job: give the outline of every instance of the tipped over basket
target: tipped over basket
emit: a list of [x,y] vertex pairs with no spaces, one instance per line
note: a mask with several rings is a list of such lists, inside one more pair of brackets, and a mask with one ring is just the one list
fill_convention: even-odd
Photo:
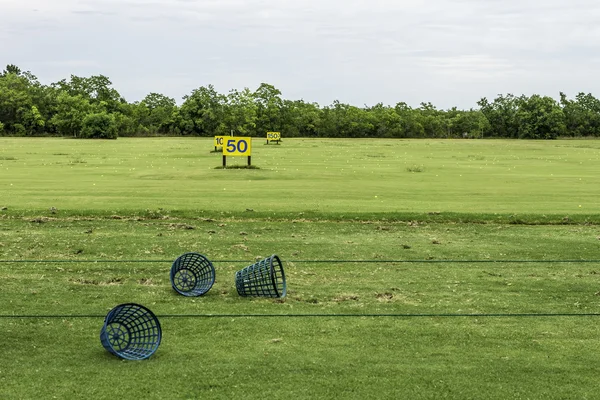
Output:
[[183,296],[200,296],[208,292],[212,287],[215,281],[215,270],[213,264],[203,255],[198,253],[190,252],[182,255],[173,262],[170,273],[170,279],[173,289]]
[[281,261],[277,255],[272,255],[245,268],[235,273],[235,280],[237,291],[240,296],[249,296],[272,297],[278,298],[285,297],[286,293],[286,281],[283,267]]
[[106,350],[115,355],[124,359],[133,360],[140,360],[148,358],[156,351],[160,344],[162,335],[160,323],[155,315],[148,309],[142,305],[131,303],[126,303],[114,307],[106,316],[100,335],[100,339],[102,344]]

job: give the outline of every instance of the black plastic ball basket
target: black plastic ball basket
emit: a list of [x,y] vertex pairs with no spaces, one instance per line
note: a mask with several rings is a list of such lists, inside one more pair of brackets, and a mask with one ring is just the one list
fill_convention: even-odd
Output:
[[126,303],[115,307],[106,315],[100,334],[100,340],[105,349],[117,356],[129,360],[140,360],[148,358],[156,351],[160,344],[162,335],[160,323],[155,315],[148,309],[142,305],[131,303]]
[[170,279],[173,289],[183,296],[201,296],[208,292],[212,287],[215,281],[215,270],[213,264],[202,254],[190,252],[182,255],[173,262],[170,273]]
[[235,283],[239,296],[249,296],[272,297],[278,298],[285,297],[286,293],[286,281],[283,267],[281,261],[277,255],[273,255],[245,268],[235,273]]

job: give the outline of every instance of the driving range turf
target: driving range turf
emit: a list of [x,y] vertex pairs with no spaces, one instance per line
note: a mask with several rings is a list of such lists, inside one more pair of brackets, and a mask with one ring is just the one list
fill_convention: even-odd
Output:
[[[0,398],[290,398],[533,399],[594,398],[597,394],[600,292],[600,218],[598,214],[600,141],[586,140],[536,142],[500,140],[362,140],[284,139],[281,145],[267,145],[255,138],[252,159],[255,169],[219,169],[222,154],[212,152],[212,138],[156,138],[83,141],[68,139],[0,139],[0,301],[4,305],[0,320]],[[142,303],[159,316],[163,330],[163,340],[155,354],[143,362],[122,361],[104,350],[98,337],[104,316],[113,306],[126,302]],[[234,272],[275,253],[283,260],[289,291],[284,299],[242,298],[235,291]],[[168,275],[173,260],[189,250],[205,254],[216,266],[216,285],[203,297],[185,298],[172,291]],[[228,159],[228,165],[243,165],[245,158]]]

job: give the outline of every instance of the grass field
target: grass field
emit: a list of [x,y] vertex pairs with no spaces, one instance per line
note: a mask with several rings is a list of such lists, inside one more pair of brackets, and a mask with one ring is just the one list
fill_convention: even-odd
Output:
[[[241,212],[248,208],[265,213],[298,212],[358,214],[424,212],[542,214],[595,214],[600,191],[600,141],[554,141],[547,143],[522,141],[442,140],[423,141],[405,140],[340,140],[286,139],[282,145],[263,145],[261,140],[256,140],[252,157],[256,170],[215,170],[221,163],[221,153],[212,153],[212,139],[166,138],[120,139],[116,141],[80,141],[69,139],[4,139],[0,139],[0,204],[22,210],[57,208],[61,210],[100,210],[112,212],[152,209],[222,211]],[[230,158],[229,164],[244,164],[245,158]]]
[[[254,145],[253,162],[259,170],[219,170],[220,154],[212,152],[212,139],[161,138],[84,141],[57,139],[0,139],[0,240],[0,335],[0,398],[136,398],[163,399],[228,398],[596,399],[599,367],[600,251],[599,182],[597,171],[600,141],[374,141],[286,139],[281,146]],[[138,362],[121,361],[104,350],[98,337],[104,314],[122,302],[138,302],[152,309],[160,318],[164,336],[160,348],[150,359]],[[276,252],[284,262],[289,292],[285,299],[242,298],[236,294],[234,272]],[[201,298],[183,298],[171,289],[168,274],[173,259],[188,251],[200,251],[215,263],[217,278],[213,289]]]

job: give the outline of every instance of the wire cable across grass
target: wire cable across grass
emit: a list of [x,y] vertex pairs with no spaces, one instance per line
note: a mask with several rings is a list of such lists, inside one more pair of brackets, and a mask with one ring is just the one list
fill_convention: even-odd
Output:
[[[600,317],[600,313],[458,313],[454,314],[448,313],[417,313],[413,314],[391,313],[374,314],[370,313],[366,314],[338,313],[340,314],[318,313],[309,313],[307,314],[163,314],[165,315],[156,314],[160,318],[352,318],[356,317],[365,318],[452,318],[512,318],[525,317],[529,318],[536,317]],[[19,315],[0,315],[0,319],[50,319],[55,318],[70,319],[93,318],[103,318],[106,316],[101,314],[59,315],[32,315],[23,314]]]
[[[363,314],[341,313],[310,313],[306,314],[172,314],[156,315],[161,318],[357,318],[478,318],[516,318],[525,317],[529,318],[542,317],[599,317],[600,313],[453,313],[416,313],[412,314],[400,313]],[[485,259],[483,260],[289,260],[288,263],[335,263],[339,264],[346,263],[422,263],[513,263],[600,263],[600,260],[495,260]],[[0,260],[0,263],[169,263],[173,261],[160,259],[150,260],[142,260],[138,259],[128,260],[103,260]],[[68,319],[91,318],[104,318],[106,315],[96,314],[88,314],[70,315],[66,314],[48,315],[16,314],[12,315],[0,315],[0,319],[50,319],[59,318]],[[214,260],[213,263],[247,263],[247,260]]]
[[[509,259],[501,260],[492,260],[488,259],[480,260],[429,260],[425,259],[415,260],[389,260],[376,260],[287,260],[286,263],[379,263],[600,263],[600,260],[573,259],[567,260],[513,260]],[[97,260],[0,260],[0,263],[172,263],[174,260],[162,260],[158,259],[154,260],[141,260],[137,259],[129,260],[114,260],[101,259]],[[249,260],[211,260],[212,263],[247,263]]]

